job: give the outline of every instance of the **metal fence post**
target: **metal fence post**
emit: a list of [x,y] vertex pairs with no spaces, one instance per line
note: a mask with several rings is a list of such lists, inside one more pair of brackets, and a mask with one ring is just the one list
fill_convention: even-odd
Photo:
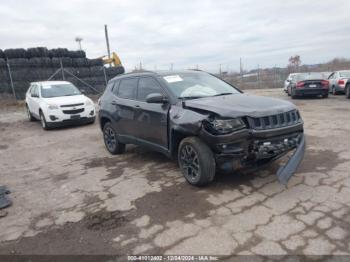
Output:
[[108,84],[107,77],[104,65],[103,68],[103,70],[105,81],[106,86]]
[[12,75],[10,66],[8,62],[7,61],[7,66],[8,72],[10,79],[11,86],[14,98],[16,101],[17,103],[17,99],[15,89],[13,83]]
[[64,81],[65,79],[64,68],[63,67],[62,60],[60,57],[60,65],[62,73],[62,77]]

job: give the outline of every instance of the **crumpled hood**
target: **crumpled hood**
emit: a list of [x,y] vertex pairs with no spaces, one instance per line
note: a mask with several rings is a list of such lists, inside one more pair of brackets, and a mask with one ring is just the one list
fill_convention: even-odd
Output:
[[190,100],[185,101],[184,103],[186,107],[190,108],[203,110],[215,113],[223,117],[244,117],[242,116],[258,117],[267,116],[290,111],[296,109],[295,105],[287,101],[282,100],[273,98],[258,96],[243,94],[233,94],[235,95],[230,95],[214,97],[210,97]]
[[85,104],[86,100],[87,102],[87,97],[84,95],[76,95],[74,96],[65,96],[61,97],[45,98],[45,102],[59,105],[59,106],[64,105],[74,104],[83,103]]

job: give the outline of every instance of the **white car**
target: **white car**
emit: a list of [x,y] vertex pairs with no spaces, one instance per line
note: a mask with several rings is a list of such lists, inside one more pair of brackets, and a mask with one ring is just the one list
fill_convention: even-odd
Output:
[[42,127],[46,130],[51,128],[69,124],[86,123],[92,123],[95,121],[96,113],[95,107],[92,100],[81,93],[78,88],[73,85],[72,83],[64,81],[48,81],[44,82],[32,82],[26,94],[26,105],[29,121],[40,120]]
[[284,82],[284,92],[286,92],[287,94],[289,84],[290,84],[294,76],[295,76],[299,73],[293,73],[289,74],[287,78]]

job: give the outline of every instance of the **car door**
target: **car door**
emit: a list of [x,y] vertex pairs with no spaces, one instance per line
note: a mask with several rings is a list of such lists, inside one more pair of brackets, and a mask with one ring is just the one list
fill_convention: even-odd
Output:
[[114,87],[113,90],[114,97],[111,101],[112,108],[113,108],[112,112],[114,121],[115,128],[118,134],[123,137],[131,139],[135,139],[137,135],[136,111],[138,102],[136,100],[138,78],[134,77],[130,78],[121,79],[118,87]]
[[150,94],[155,93],[159,93],[166,97],[166,93],[157,80],[153,77],[140,77],[138,85],[137,97],[139,108],[137,115],[138,131],[139,129],[138,137],[139,139],[157,146],[168,148],[168,131],[167,120],[168,112],[170,105],[169,103],[146,103],[146,97]]
[[30,91],[29,102],[28,106],[29,106],[30,111],[34,116],[38,118],[39,116],[39,104],[40,100],[39,95],[39,87],[37,84],[33,84],[33,85]]
[[32,107],[31,102],[32,104],[32,101],[31,94],[33,86],[33,85],[32,83],[28,89],[27,93],[26,94],[26,103],[29,109],[30,111]]

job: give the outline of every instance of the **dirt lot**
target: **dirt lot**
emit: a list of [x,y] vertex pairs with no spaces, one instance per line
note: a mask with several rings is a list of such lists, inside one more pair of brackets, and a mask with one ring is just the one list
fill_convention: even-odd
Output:
[[[293,101],[299,108],[305,123],[307,143],[307,152],[299,171],[290,181],[287,188],[279,184],[274,173],[278,168],[278,163],[254,173],[225,175],[220,173],[212,185],[203,189],[198,189],[187,184],[174,163],[161,155],[138,147],[129,146],[123,156],[111,156],[105,150],[98,124],[43,132],[38,122],[28,122],[23,109],[0,110],[0,184],[7,185],[12,191],[13,206],[7,209],[8,215],[0,219],[0,254],[199,254],[319,254],[350,254],[350,149],[350,101],[343,96],[332,96],[328,99],[302,99]],[[249,91],[249,92],[288,99],[280,90]]]

